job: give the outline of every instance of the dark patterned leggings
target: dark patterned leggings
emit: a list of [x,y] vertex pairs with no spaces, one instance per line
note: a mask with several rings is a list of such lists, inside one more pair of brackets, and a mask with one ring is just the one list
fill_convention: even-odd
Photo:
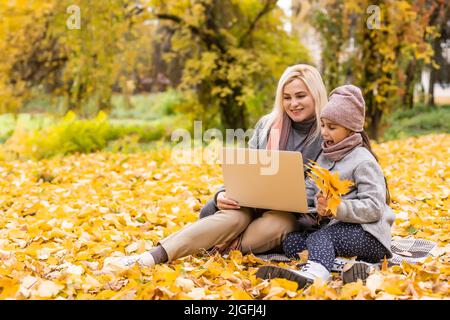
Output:
[[308,259],[321,264],[330,271],[336,256],[345,257],[352,257],[357,256],[358,260],[362,260],[371,263],[376,263],[381,261],[385,256],[389,257],[390,253],[374,236],[364,230],[360,224],[339,222],[330,226],[326,226],[312,233],[300,232],[293,232],[288,234],[283,243],[283,249],[286,255],[291,258],[299,258],[298,253],[308,249]]

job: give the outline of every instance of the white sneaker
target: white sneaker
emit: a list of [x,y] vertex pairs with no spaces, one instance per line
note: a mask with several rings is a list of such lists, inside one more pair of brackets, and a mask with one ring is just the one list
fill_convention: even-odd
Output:
[[298,283],[298,289],[304,288],[308,286],[313,283],[316,278],[320,278],[324,283],[328,280],[330,276],[330,272],[326,268],[320,264],[312,261],[308,261],[305,266],[303,266],[301,270],[294,270],[286,268],[275,266],[264,266],[258,269],[256,276],[258,278],[267,279],[278,278],[282,278],[293,281]]
[[330,277],[330,273],[322,264],[312,261],[308,260],[305,266],[299,271],[297,272],[302,275],[314,281],[314,279],[319,278],[324,282],[328,281]]
[[138,263],[140,267],[150,267],[155,265],[153,257],[150,253],[146,252],[139,255],[134,255],[118,257],[109,257],[104,260],[102,271],[104,272],[108,272],[122,270],[131,268],[136,263]]

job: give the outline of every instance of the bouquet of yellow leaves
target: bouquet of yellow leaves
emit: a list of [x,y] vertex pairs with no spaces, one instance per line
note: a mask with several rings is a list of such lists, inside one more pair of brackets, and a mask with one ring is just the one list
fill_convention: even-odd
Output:
[[327,200],[327,213],[336,216],[338,206],[341,202],[341,196],[349,192],[350,188],[353,184],[353,182],[348,180],[340,180],[338,172],[332,173],[328,170],[319,166],[316,162],[312,161],[305,166],[311,170],[307,174],[316,184],[321,192]]

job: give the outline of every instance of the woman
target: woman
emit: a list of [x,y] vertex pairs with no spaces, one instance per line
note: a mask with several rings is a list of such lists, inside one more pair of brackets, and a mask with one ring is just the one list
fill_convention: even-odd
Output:
[[[232,199],[227,198],[225,189],[221,188],[214,197],[214,206],[220,210],[201,215],[205,217],[161,240],[157,247],[140,255],[109,258],[105,259],[104,269],[126,268],[137,262],[143,267],[174,260],[197,252],[202,249],[209,249],[221,244],[226,246],[238,239],[236,249],[240,249],[244,253],[250,252],[257,253],[265,252],[281,245],[283,239],[290,232],[306,228],[310,223],[315,225],[315,219],[303,214],[300,222],[293,213],[282,211],[257,209],[246,207],[241,207]],[[321,77],[316,68],[303,64],[287,67],[278,84],[274,106],[272,112],[264,116],[257,122],[254,133],[249,142],[250,148],[298,151],[302,152],[304,163],[317,159],[321,151],[321,141],[319,115],[327,100],[327,93]]]

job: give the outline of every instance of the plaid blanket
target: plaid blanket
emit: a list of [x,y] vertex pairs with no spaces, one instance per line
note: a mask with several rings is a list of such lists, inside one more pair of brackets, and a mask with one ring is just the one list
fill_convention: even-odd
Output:
[[[411,264],[422,262],[429,256],[433,254],[433,250],[437,247],[436,243],[428,240],[409,237],[408,238],[394,237],[391,244],[391,250],[394,256],[388,259],[388,266],[398,265],[405,261]],[[267,261],[273,261],[286,262],[292,260],[282,253],[272,253],[268,254],[261,254],[256,256]],[[341,257],[337,257],[334,262],[332,269],[332,271],[338,272],[342,271],[344,267],[351,259]],[[380,266],[382,262],[381,261],[376,265]]]

